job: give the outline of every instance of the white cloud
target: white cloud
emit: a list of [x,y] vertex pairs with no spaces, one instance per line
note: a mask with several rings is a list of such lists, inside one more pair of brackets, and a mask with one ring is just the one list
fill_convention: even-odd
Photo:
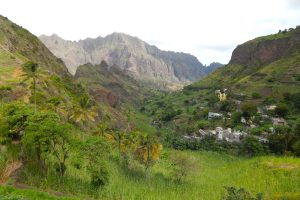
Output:
[[229,61],[233,48],[237,45],[255,37],[276,32],[280,29],[295,27],[300,21],[300,8],[298,0],[223,0],[145,0],[42,0],[1,0],[0,13],[37,35],[56,33],[65,39],[76,40],[91,37],[104,36],[113,32],[123,32],[140,38],[163,49],[185,52],[193,54],[198,57],[200,61],[206,64],[215,61],[225,63]]

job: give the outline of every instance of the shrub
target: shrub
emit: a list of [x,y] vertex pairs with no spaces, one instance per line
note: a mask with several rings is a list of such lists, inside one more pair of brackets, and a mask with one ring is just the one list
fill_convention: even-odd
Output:
[[250,102],[248,103],[244,103],[242,106],[242,115],[244,116],[246,120],[248,120],[257,113],[257,109],[256,105]]
[[261,98],[261,94],[256,92],[252,93],[252,98],[255,99],[260,99]]
[[238,189],[233,187],[225,187],[226,191],[226,193],[222,198],[222,200],[262,200],[263,198],[263,197],[262,193],[259,193],[255,196],[257,197],[253,197],[246,189],[242,188]]
[[287,105],[282,103],[280,103],[280,105],[279,103],[275,109],[275,114],[276,114],[281,117],[285,117],[289,112],[289,109]]
[[111,152],[110,146],[109,145],[103,138],[95,137],[90,137],[82,146],[83,151],[85,159],[88,161],[87,169],[91,177],[91,184],[95,187],[100,187],[108,184],[109,182],[110,173],[108,169],[107,162],[109,156]]
[[244,154],[249,156],[253,156],[260,155],[264,153],[264,148],[262,144],[260,143],[258,139],[252,136],[248,136],[242,141],[242,145],[241,150],[243,155]]
[[293,149],[294,151],[296,156],[300,156],[300,140],[299,140],[293,145]]
[[93,169],[90,170],[91,178],[91,182],[92,186],[96,187],[96,188],[107,185],[109,183],[109,179],[110,175],[108,168],[106,164],[102,163],[101,165],[94,166]]
[[172,155],[171,159],[171,163],[173,167],[173,171],[172,176],[174,180],[174,181],[179,182],[183,181],[186,178],[194,173],[198,168],[196,160],[192,157],[184,153],[180,152],[176,152],[176,153]]

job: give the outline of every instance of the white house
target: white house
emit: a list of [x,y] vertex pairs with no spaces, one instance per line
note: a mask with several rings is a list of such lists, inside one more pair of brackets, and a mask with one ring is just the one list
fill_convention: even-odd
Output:
[[223,116],[223,114],[219,113],[209,112],[208,115],[208,119],[218,118],[222,118]]
[[273,125],[287,125],[287,122],[282,118],[272,118]]

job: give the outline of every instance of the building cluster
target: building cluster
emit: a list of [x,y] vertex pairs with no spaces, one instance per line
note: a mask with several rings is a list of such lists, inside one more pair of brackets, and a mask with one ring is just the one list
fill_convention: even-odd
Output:
[[[184,139],[191,140],[200,140],[206,137],[207,136],[212,136],[216,138],[216,140],[229,142],[230,143],[235,142],[240,143],[244,137],[245,137],[249,134],[248,133],[243,131],[237,130],[233,130],[230,128],[223,129],[222,127],[216,127],[216,129],[214,130],[206,130],[200,129],[197,131],[193,133],[188,135],[183,135]],[[257,136],[252,136],[256,138],[261,142],[264,143],[266,143],[269,141],[266,138]]]

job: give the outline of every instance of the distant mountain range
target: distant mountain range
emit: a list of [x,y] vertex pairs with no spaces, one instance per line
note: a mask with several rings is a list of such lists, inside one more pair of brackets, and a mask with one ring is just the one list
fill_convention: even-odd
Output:
[[67,41],[54,34],[50,36],[43,35],[38,38],[49,48],[52,53],[63,60],[68,68],[71,74],[75,74],[78,67],[87,63],[90,63],[95,65],[100,64],[102,60],[105,60],[109,66],[117,66],[127,74],[132,76],[136,79],[165,86],[170,88],[185,85],[195,81],[199,80],[223,64],[213,63],[207,67],[202,64],[196,57],[189,54],[169,51],[163,51],[154,46],[150,45],[136,37],[134,37],[121,33],[114,33],[105,37],[98,37],[94,39],[90,38],[78,41]]

